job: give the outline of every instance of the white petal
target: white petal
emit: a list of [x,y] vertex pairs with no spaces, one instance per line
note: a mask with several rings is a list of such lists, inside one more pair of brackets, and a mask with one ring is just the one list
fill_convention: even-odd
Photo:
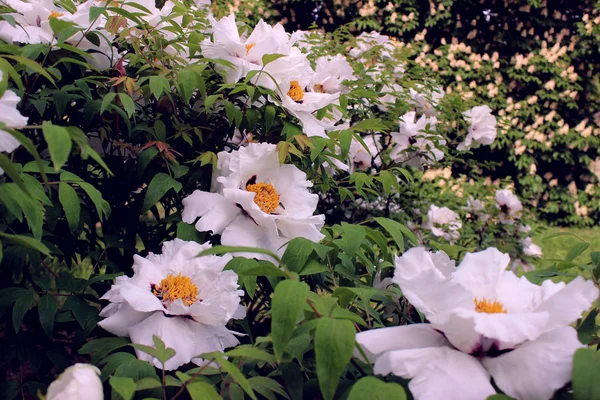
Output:
[[396,266],[393,281],[399,285],[405,297],[409,300],[411,304],[428,317],[438,312],[448,309],[452,309],[462,304],[473,303],[470,294],[459,285],[448,280],[445,275],[450,264],[445,261],[438,268],[429,252],[422,247],[417,247],[409,250],[400,257],[396,257]]
[[163,304],[157,297],[152,294],[151,289],[149,284],[147,289],[139,287],[129,282],[126,282],[121,285],[121,295],[126,302],[135,310],[141,312],[145,312],[160,311],[164,310]]
[[12,135],[10,133],[3,130],[0,130],[0,151],[7,152],[9,153],[13,151],[20,146],[20,142]]
[[[154,347],[152,336],[156,335],[165,343],[166,347],[171,347],[176,351],[176,355],[165,363],[165,370],[173,370],[191,361],[191,358],[195,356],[197,344],[193,330],[190,327],[186,319],[182,317],[167,317],[161,312],[156,312],[140,323],[130,327],[128,331],[132,343],[141,344]],[[148,354],[136,349],[136,354],[139,359],[153,363],[157,368],[161,368],[160,362]]]
[[116,304],[118,303],[112,303],[103,309],[100,315],[106,318],[97,324],[107,331],[117,336],[122,336],[120,337],[128,336],[128,328],[139,323],[151,315],[150,313],[140,312],[136,311],[127,303]]
[[570,282],[561,290],[552,295],[536,308],[536,311],[549,313],[550,318],[547,330],[552,329],[571,324],[581,317],[585,311],[589,309],[598,296],[598,288],[594,285],[592,281],[586,281],[583,277],[579,276]]
[[[415,324],[408,325],[375,329],[357,333],[356,337],[356,341],[361,347],[367,357],[369,362],[373,362],[383,353],[394,350],[413,349],[427,347],[437,347],[449,345],[447,341],[439,332],[434,330],[430,324]],[[360,357],[360,352],[358,352],[357,357]]]
[[510,352],[494,358],[485,358],[481,361],[493,377],[495,382],[501,390],[510,396],[522,400],[541,400],[550,399],[555,391],[565,385],[571,379],[572,361],[574,352],[583,345],[577,340],[577,332],[571,327],[563,327],[544,334],[537,341],[529,342]]
[[[225,245],[255,247],[269,250],[273,252],[278,252],[285,244],[289,239],[283,238],[278,236],[271,231],[257,225],[249,218],[245,216],[239,216],[226,228],[221,237],[221,243]],[[257,253],[235,253],[234,256],[238,256],[268,260],[273,261],[269,256]]]
[[453,279],[458,282],[464,287],[472,293],[473,297],[478,298],[489,298],[495,296],[495,290],[499,283],[502,273],[506,269],[510,262],[510,256],[499,251],[495,248],[489,248],[483,251],[474,253],[467,253],[454,274]]
[[377,360],[375,366],[375,373],[385,375],[390,373],[405,378],[410,379],[409,388],[415,400],[481,400],[496,393],[489,380],[489,375],[477,359],[466,354],[447,347],[436,347],[407,350],[397,350],[386,353]]
[[223,231],[240,212],[239,208],[233,203],[229,201],[220,194],[200,191],[196,190],[182,201],[184,208],[182,214],[182,220],[187,223],[194,223],[198,217],[202,217],[195,225],[197,230],[202,232],[211,231],[215,234],[221,234]]
[[[194,323],[190,325],[193,332],[195,340],[197,344],[195,357],[196,356],[206,353],[218,351],[224,351],[224,349],[235,346],[240,343],[233,333],[223,326],[214,327],[204,325],[200,323]],[[193,358],[191,361],[198,365],[202,365],[206,364],[206,361],[200,358]]]

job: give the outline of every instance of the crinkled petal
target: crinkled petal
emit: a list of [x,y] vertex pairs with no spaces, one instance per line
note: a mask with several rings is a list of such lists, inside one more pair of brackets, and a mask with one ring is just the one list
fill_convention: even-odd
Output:
[[576,331],[571,327],[563,327],[544,334],[538,339],[532,342],[528,342],[508,353],[492,358],[482,358],[482,363],[491,374],[499,388],[508,395],[519,400],[541,400],[550,399],[555,391],[565,385],[571,379],[572,363],[574,352],[583,346],[578,340]]
[[215,234],[221,234],[236,216],[240,214],[240,209],[232,202],[228,200],[221,194],[205,192],[197,190],[182,201],[184,208],[182,214],[182,220],[187,223],[193,224],[199,216],[200,219],[195,226],[198,231],[202,232],[211,231]]
[[97,324],[107,331],[117,336],[123,337],[128,335],[128,330],[131,326],[139,323],[151,315],[150,313],[135,311],[129,304],[125,303],[118,304],[116,303],[112,303],[103,309],[99,316],[107,317]]

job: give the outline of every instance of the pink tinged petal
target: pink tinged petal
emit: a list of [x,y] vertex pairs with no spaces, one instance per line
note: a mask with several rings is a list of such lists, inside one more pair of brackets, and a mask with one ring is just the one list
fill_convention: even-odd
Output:
[[227,200],[221,194],[205,192],[197,190],[182,201],[184,208],[182,214],[182,220],[187,223],[194,223],[199,216],[200,219],[195,226],[197,230],[202,232],[211,231],[215,234],[221,234],[223,231],[240,212],[239,208],[232,202]]
[[536,309],[537,312],[547,312],[550,316],[546,329],[548,330],[571,324],[581,317],[584,312],[589,309],[598,296],[598,289],[591,280],[586,281],[583,277],[579,276],[569,283],[561,290],[552,295],[540,304]]
[[376,360],[374,373],[384,375],[391,373],[410,380],[409,389],[416,400],[482,400],[496,393],[490,382],[489,374],[476,358],[448,347],[432,347],[418,349],[390,351]]
[[[395,350],[411,349],[418,348],[447,346],[448,342],[440,333],[434,330],[430,324],[415,324],[409,325],[376,329],[358,333],[356,336],[356,341],[361,347],[367,357],[369,362],[373,362],[383,353]],[[356,356],[362,358],[358,350]]]
[[163,304],[157,297],[152,294],[150,286],[149,284],[147,288],[141,288],[128,282],[126,282],[121,285],[121,295],[126,302],[135,310],[141,312],[145,312],[160,311],[164,310]]
[[489,248],[483,251],[475,253],[467,253],[459,266],[453,276],[453,280],[459,283],[469,291],[470,291],[475,298],[492,298],[494,296],[502,274],[510,262],[510,258],[508,254],[502,253],[495,248]]
[[[150,317],[135,325],[130,327],[128,331],[130,339],[133,343],[146,345],[153,347],[152,335],[156,335],[165,343],[166,347],[171,347],[176,351],[176,355],[165,363],[165,370],[173,370],[191,361],[191,358],[196,355],[197,342],[193,328],[190,324],[198,324],[194,322],[180,317],[167,317],[161,312],[154,312]],[[136,354],[139,359],[153,363],[157,368],[161,368],[161,363],[148,354],[136,349]]]
[[405,297],[409,300],[411,304],[428,317],[447,309],[452,309],[465,304],[472,303],[472,296],[460,286],[448,280],[444,274],[447,273],[448,263],[444,262],[437,267],[431,254],[422,247],[418,247],[409,250],[400,257],[396,257],[396,267],[393,282],[399,285]]
[[100,316],[106,316],[106,318],[97,324],[107,331],[117,336],[122,336],[120,337],[128,336],[128,328],[139,323],[152,314],[148,313],[135,311],[128,303],[115,304],[117,303],[111,303],[101,311]]
[[499,388],[509,396],[523,400],[539,400],[550,399],[555,391],[565,385],[571,379],[572,359],[575,351],[583,346],[577,338],[577,332],[571,327],[563,327],[544,334],[539,339],[524,344],[513,351],[494,358],[483,358],[482,363],[491,374]]

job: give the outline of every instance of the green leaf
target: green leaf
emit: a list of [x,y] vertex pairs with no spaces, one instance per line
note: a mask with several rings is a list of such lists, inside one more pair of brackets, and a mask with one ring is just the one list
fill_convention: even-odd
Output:
[[45,255],[50,255],[48,248],[44,244],[37,240],[33,238],[28,236],[8,234],[6,233],[0,232],[0,237],[4,238],[8,242],[21,245],[36,250]]
[[128,338],[118,337],[110,337],[108,338],[102,338],[93,340],[87,343],[80,348],[79,354],[93,354],[92,363],[96,363],[107,355],[111,352],[117,349],[125,346],[129,344],[130,342]]
[[158,101],[163,92],[169,92],[170,88],[170,84],[166,77],[160,75],[155,76],[151,76],[149,79],[149,86],[151,92]]
[[399,400],[406,400],[406,395],[405,391],[401,385],[397,383],[386,383],[374,377],[364,377],[354,384],[348,396],[347,400],[361,400],[365,399],[376,400],[386,400],[390,399]]
[[225,353],[226,356],[236,358],[245,358],[259,360],[264,361],[270,364],[275,364],[275,356],[269,353],[264,350],[254,347],[250,345],[240,345],[233,349],[226,352]]
[[104,383],[115,371],[119,366],[133,360],[137,360],[135,356],[129,353],[122,352],[118,352],[105,357],[102,361],[96,364],[105,365],[102,369],[101,379]]
[[83,189],[93,202],[100,220],[102,221],[109,217],[111,212],[111,206],[107,201],[103,199],[102,194],[95,187],[88,183],[84,182],[77,183]]
[[248,396],[254,400],[257,400],[256,396],[253,391],[251,385],[238,368],[232,363],[223,358],[216,358],[215,361],[220,365],[221,369],[229,374],[233,379],[248,395]]
[[100,109],[100,114],[102,114],[111,106],[114,101],[116,97],[117,93],[113,92],[109,92],[104,96]]
[[182,94],[186,103],[189,104],[194,91],[196,88],[196,73],[190,69],[184,69],[179,71],[178,80],[179,87]]
[[30,291],[25,291],[20,293],[13,306],[12,315],[12,321],[15,333],[19,332],[22,321],[25,315],[33,303],[34,301],[34,293]]
[[66,218],[71,232],[75,231],[79,224],[81,207],[79,198],[76,192],[69,184],[60,181],[59,186],[59,200],[65,213]]
[[280,58],[285,57],[285,55],[284,54],[280,54],[275,53],[271,54],[266,54],[262,56],[262,62],[263,66],[265,66],[270,63]]
[[274,352],[277,360],[281,362],[286,345],[292,336],[298,320],[305,305],[309,290],[309,286],[305,283],[292,280],[287,280],[280,282],[276,287],[272,299],[272,314],[271,333]]
[[400,253],[404,252],[404,237],[400,228],[401,224],[393,220],[387,218],[379,217],[374,220],[385,229],[390,235],[393,239],[397,246]]
[[589,312],[589,313],[581,323],[577,329],[578,333],[578,337],[580,341],[584,344],[588,344],[593,341],[595,337],[598,330],[596,326],[596,317],[598,316],[599,310],[596,308]]
[[56,300],[54,296],[49,294],[44,296],[39,299],[38,307],[38,311],[40,323],[46,334],[49,338],[53,338],[53,330],[55,317],[58,306]]
[[109,380],[111,387],[120,395],[123,400],[131,400],[136,390],[136,384],[133,379],[128,377],[124,377],[112,376]]
[[573,386],[574,400],[600,400],[600,353],[592,348],[581,348],[576,351],[573,360],[572,383]]
[[195,381],[185,386],[192,400],[222,400],[222,398],[211,384],[201,381]]
[[335,319],[326,317],[320,319],[316,329],[314,343],[316,358],[316,366],[320,389],[325,400],[329,400],[333,399],[341,376],[345,370],[351,358],[355,344],[355,329],[353,323],[348,320]]
[[135,114],[135,104],[131,97],[128,95],[123,93],[119,93],[119,98],[123,107],[130,118]]
[[154,378],[158,378],[156,371],[153,365],[145,361],[135,359],[130,361],[123,364],[119,365],[115,371],[115,376],[126,377],[132,378],[136,381],[142,378],[147,377]]
[[282,263],[291,271],[298,272],[302,270],[313,250],[313,242],[303,237],[299,237],[291,240],[288,245],[282,257]]
[[360,132],[371,131],[378,132],[387,131],[388,129],[387,125],[384,124],[381,119],[377,118],[373,119],[366,119],[362,120],[352,127],[350,129],[354,131]]
[[270,395],[270,397],[274,399],[273,393],[277,393],[281,398],[289,399],[290,398],[283,387],[278,382],[271,378],[260,376],[256,376],[248,379],[249,382],[253,390],[266,397]]
[[565,261],[572,261],[580,255],[586,250],[589,248],[589,243],[583,242],[585,243],[578,243],[570,249],[565,259]]
[[147,212],[153,206],[172,188],[176,193],[180,191],[182,187],[181,183],[177,182],[168,175],[163,173],[159,173],[154,176],[147,189],[142,208],[142,213]]
[[360,247],[365,238],[366,234],[366,230],[363,226],[350,224],[343,222],[341,225],[342,236],[338,239],[334,240],[334,243],[340,247],[349,257],[353,257],[355,253]]
[[4,171],[23,192],[28,195],[30,194],[28,188],[23,181],[14,165],[4,153],[0,153],[0,168],[4,170]]
[[[162,383],[157,379],[152,378],[148,377],[145,377],[136,382],[136,391],[160,388],[162,387]],[[130,379],[132,378],[127,378]]]
[[53,125],[47,121],[42,122],[42,129],[44,137],[48,145],[48,150],[56,172],[66,163],[66,162],[71,151],[72,145],[71,137],[68,130],[61,126]]
[[264,120],[265,126],[265,132],[269,132],[269,131],[272,126],[276,112],[275,108],[271,105],[267,105],[265,108]]
[[277,255],[271,251],[259,248],[250,247],[234,246],[226,246],[221,245],[217,246],[214,246],[211,248],[204,250],[198,254],[198,257],[210,255],[220,255],[228,253],[253,253],[264,254],[268,255],[273,258],[279,263],[281,264],[281,261]]

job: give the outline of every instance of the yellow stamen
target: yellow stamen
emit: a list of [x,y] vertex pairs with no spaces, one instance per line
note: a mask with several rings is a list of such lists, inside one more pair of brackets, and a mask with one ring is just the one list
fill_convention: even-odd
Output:
[[49,20],[53,18],[58,18],[64,15],[64,13],[60,12],[52,11],[49,16],[48,19]]
[[158,287],[154,287],[152,290],[154,295],[162,299],[163,302],[172,302],[178,299],[181,299],[185,305],[189,306],[198,300],[198,289],[197,285],[193,284],[190,278],[180,274],[177,275],[169,274],[166,278],[162,279]]
[[248,56],[249,52],[255,45],[254,43],[250,44],[246,44],[245,46],[246,50],[246,56]]
[[287,94],[290,97],[296,102],[300,102],[302,101],[304,97],[304,93],[298,81],[293,79],[290,83],[290,88]]
[[278,208],[280,200],[280,196],[272,185],[268,183],[259,182],[254,184],[250,184],[246,186],[246,190],[250,192],[254,192],[255,194],[254,202],[258,205],[261,210],[267,214],[271,214]]
[[321,84],[316,84],[313,86],[313,90],[316,92],[321,93],[325,93],[325,90],[323,85]]
[[476,312],[483,313],[493,314],[494,313],[503,313],[503,314],[507,313],[506,309],[504,308],[502,304],[497,301],[491,301],[484,298],[480,299],[475,298],[474,300]]

